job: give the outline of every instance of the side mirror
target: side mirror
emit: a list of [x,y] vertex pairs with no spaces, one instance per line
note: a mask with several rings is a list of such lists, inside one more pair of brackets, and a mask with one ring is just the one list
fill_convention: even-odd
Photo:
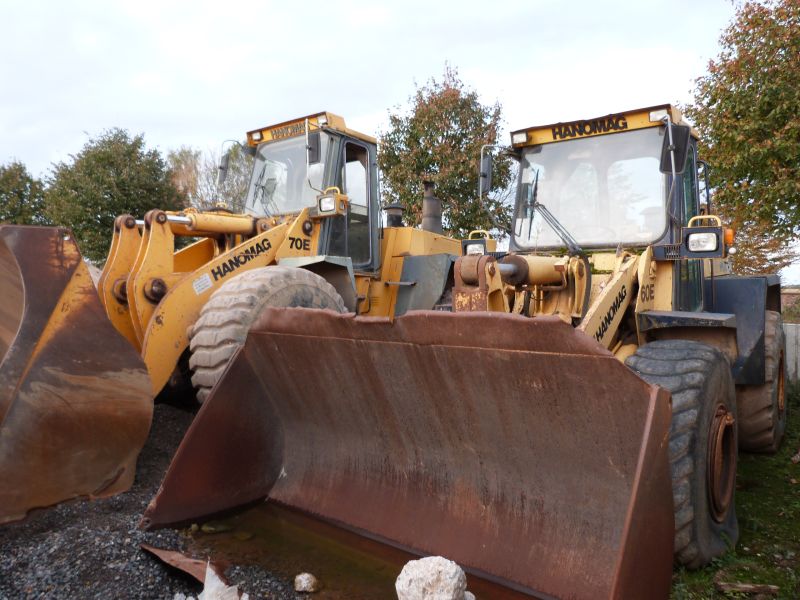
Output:
[[479,184],[479,197],[482,197],[489,192],[492,186],[492,171],[493,161],[491,153],[487,152],[486,154],[482,154],[480,163]]
[[319,131],[308,133],[308,145],[307,143],[308,161],[309,164],[315,164],[320,162],[320,135]]
[[229,167],[230,159],[230,151],[222,156],[219,164],[216,183],[217,187],[222,186],[227,177]]
[[674,162],[675,174],[682,174],[684,170],[689,144],[691,130],[689,126],[683,125],[677,125],[667,121],[667,129],[664,136],[661,153],[660,170],[663,174],[673,174],[673,165],[672,158],[674,155]]

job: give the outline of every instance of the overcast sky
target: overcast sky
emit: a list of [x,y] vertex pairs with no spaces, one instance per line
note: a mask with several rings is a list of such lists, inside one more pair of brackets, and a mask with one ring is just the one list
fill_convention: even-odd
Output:
[[716,55],[719,33],[733,15],[733,6],[726,0],[609,2],[585,1],[409,1],[390,3],[358,1],[246,1],[227,2],[151,0],[58,2],[2,0],[0,81],[3,89],[0,114],[0,163],[19,158],[36,176],[48,173],[51,164],[79,151],[88,139],[113,126],[144,134],[148,144],[165,151],[182,145],[218,149],[222,140],[241,137],[249,129],[326,109],[344,116],[349,126],[374,135],[387,124],[387,110],[404,105],[418,84],[442,75],[446,62],[457,68],[466,85],[478,91],[485,103],[502,102],[507,129],[594,116],[645,105],[689,100],[694,78],[703,73],[708,59]]

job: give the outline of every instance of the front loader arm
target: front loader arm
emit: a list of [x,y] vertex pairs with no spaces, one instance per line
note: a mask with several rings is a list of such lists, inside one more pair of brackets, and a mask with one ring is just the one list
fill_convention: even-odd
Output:
[[203,306],[208,300],[211,294],[233,275],[274,263],[277,252],[286,239],[289,225],[284,222],[248,240],[215,258],[182,279],[172,287],[154,309],[145,332],[142,350],[142,356],[150,374],[155,395],[164,387],[189,341],[188,330],[196,321]]
[[142,348],[133,325],[127,300],[127,280],[138,253],[142,238],[137,226],[135,218],[130,215],[120,215],[115,221],[111,250],[109,254],[97,285],[98,295],[109,319],[117,331],[125,337],[138,352]]
[[135,270],[131,271],[127,283],[127,297],[131,311],[131,319],[136,330],[140,334],[139,341],[142,345],[156,307],[166,294],[191,273],[213,260],[218,253],[216,240],[209,236],[175,253],[175,235],[164,211],[154,210],[145,214],[145,238],[148,242],[141,244]]
[[613,275],[591,304],[578,329],[584,332],[606,348],[610,348],[617,338],[617,334],[624,315],[633,298],[633,287],[637,280],[637,269],[639,262],[639,257],[625,252],[617,259]]
[[[188,344],[188,332],[211,293],[233,274],[273,264],[283,255],[308,254],[312,247],[304,230],[308,221],[308,209],[283,223],[241,215],[189,211],[170,213],[156,209],[147,213],[143,223],[126,214],[117,219],[110,253],[102,273],[98,290],[107,314],[115,328],[141,353],[152,379],[154,395],[158,393],[168,380]],[[175,242],[178,236],[202,238],[177,252]],[[311,233],[318,235],[318,227]]]
[[589,292],[591,288],[591,274],[587,260],[582,256],[562,256],[509,254],[498,261],[491,255],[461,256],[456,262],[454,270],[454,288],[453,306],[455,312],[479,311],[510,312],[531,317],[535,316],[556,315],[565,322],[572,323],[583,317],[587,310]]

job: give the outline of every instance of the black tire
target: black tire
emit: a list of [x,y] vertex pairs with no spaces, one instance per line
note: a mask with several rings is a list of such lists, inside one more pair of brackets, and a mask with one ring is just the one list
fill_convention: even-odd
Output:
[[[625,363],[648,382],[665,388],[672,393],[672,418],[669,443],[669,454],[672,479],[675,525],[674,555],[676,563],[692,568],[702,567],[734,545],[738,538],[738,524],[735,512],[734,492],[737,457],[735,391],[728,361],[719,350],[701,343],[685,340],[661,340],[641,346]],[[709,468],[715,456],[720,460],[718,468]]]
[[765,318],[765,381],[763,385],[749,386],[745,385],[737,386],[737,395],[739,438],[739,448],[744,451],[763,453],[775,453],[779,449],[785,433],[787,416],[785,354],[785,338],[781,313],[767,310]]
[[333,286],[320,276],[304,269],[276,266],[268,266],[243,273],[220,287],[206,303],[190,333],[190,346],[191,356],[189,365],[193,372],[192,379],[198,403],[203,403],[224,372],[232,355],[244,342],[250,326],[265,307],[296,307],[330,309],[342,313],[346,312],[344,302]]
[[191,371],[189,365],[189,351],[187,348],[181,355],[177,364],[164,387],[155,398],[156,403],[164,403],[181,408],[196,409],[197,405],[195,391],[191,379]]

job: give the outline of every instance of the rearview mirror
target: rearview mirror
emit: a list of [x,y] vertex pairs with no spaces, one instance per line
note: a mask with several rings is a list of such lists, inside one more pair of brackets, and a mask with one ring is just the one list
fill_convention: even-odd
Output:
[[487,152],[486,154],[482,154],[480,163],[479,184],[479,197],[482,197],[489,192],[492,186],[492,171],[493,161],[491,153]]
[[674,162],[675,174],[682,174],[684,170],[689,144],[691,130],[689,126],[683,125],[677,125],[667,121],[667,129],[664,134],[661,154],[660,171],[666,174],[673,174],[673,166],[672,157],[674,152]]
[[315,164],[320,162],[320,135],[319,131],[308,133],[308,164]]
[[230,151],[221,157],[218,169],[216,185],[218,187],[222,186],[227,177],[229,167],[230,159]]

